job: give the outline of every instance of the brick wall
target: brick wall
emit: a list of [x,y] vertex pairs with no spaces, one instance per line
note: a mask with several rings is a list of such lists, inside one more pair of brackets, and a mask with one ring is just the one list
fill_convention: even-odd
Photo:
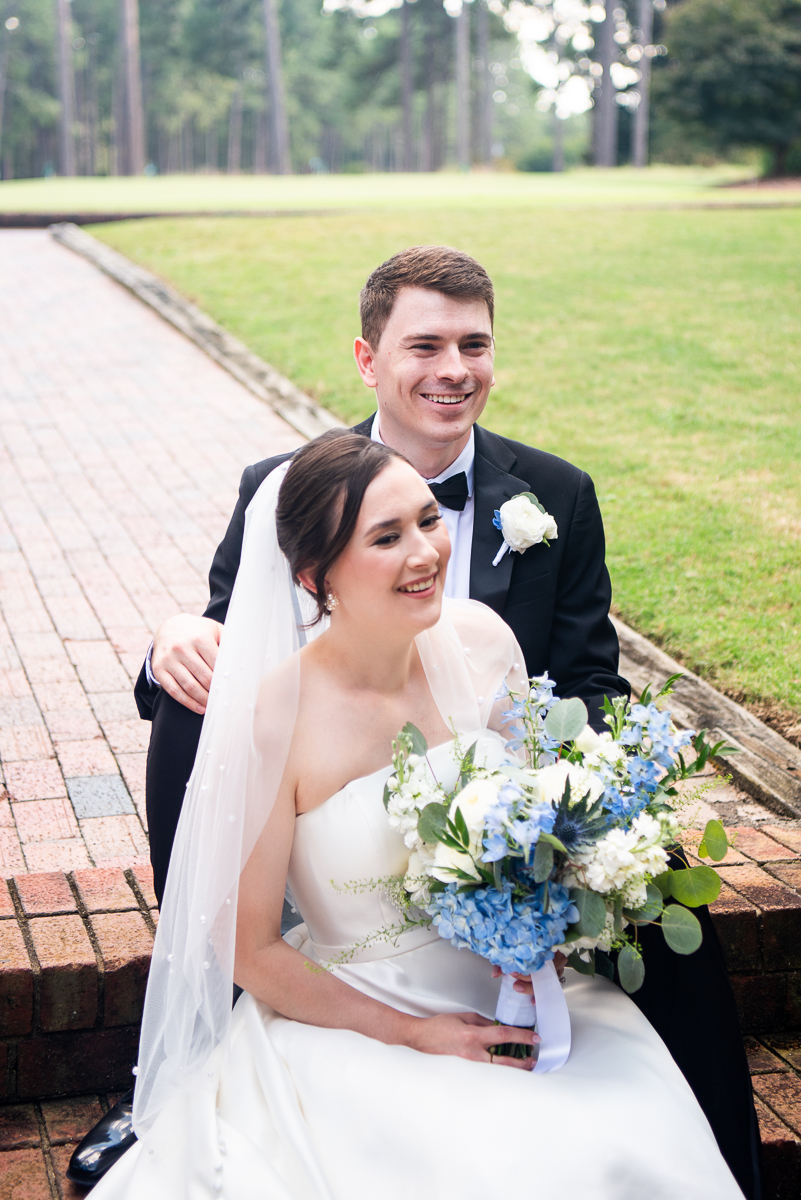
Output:
[[[149,867],[97,868],[17,876],[0,884],[0,1102],[112,1090],[130,1085],[157,912]],[[727,960],[745,1034],[762,1036],[801,1028],[801,827],[779,823],[728,830],[734,843],[720,869],[725,885],[712,911]]]
[[150,869],[138,865],[130,869],[98,868],[17,876],[0,884],[0,1102],[126,1088],[131,1085],[131,1067],[136,1060],[140,1019],[157,916]]

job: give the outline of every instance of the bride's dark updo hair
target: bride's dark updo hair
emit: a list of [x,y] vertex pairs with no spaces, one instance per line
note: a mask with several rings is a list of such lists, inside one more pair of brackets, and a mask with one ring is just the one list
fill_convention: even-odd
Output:
[[278,542],[290,565],[294,581],[298,583],[298,574],[312,569],[318,613],[315,623],[327,612],[326,576],[351,539],[367,487],[392,459],[408,460],[391,448],[348,430],[329,430],[296,452],[279,491],[276,515]]

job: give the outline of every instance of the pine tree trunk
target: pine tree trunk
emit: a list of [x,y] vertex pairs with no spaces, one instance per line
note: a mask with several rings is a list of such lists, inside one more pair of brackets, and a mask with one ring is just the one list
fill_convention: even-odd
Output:
[[280,31],[276,4],[276,0],[263,0],[263,5],[266,41],[267,72],[269,81],[272,115],[272,147],[275,173],[284,175],[291,173],[288,125],[283,73]]
[[126,104],[126,160],[125,173],[132,175],[142,175],[145,165],[145,145],[141,77],[138,0],[121,0],[122,34],[124,62]]
[[[651,57],[644,53],[639,62],[641,77],[639,88],[640,100],[634,116],[632,164],[638,168],[644,168],[648,162],[648,143],[649,133]],[[638,22],[640,35],[640,41],[644,48],[650,46],[653,35],[653,0],[639,0]]]
[[479,0],[476,10],[477,14],[477,56],[482,65],[478,74],[477,99],[477,159],[486,166],[490,166],[492,162],[492,142],[493,102],[491,96],[489,61],[489,19],[486,0]]
[[553,149],[552,168],[553,172],[563,172],[565,168],[564,151],[564,122],[554,112],[553,119]]
[[470,150],[470,41],[469,6],[462,0],[462,7],[456,19],[456,148],[458,167],[463,171],[468,171],[471,165]]
[[406,172],[412,171],[414,158],[413,133],[413,69],[412,52],[411,9],[410,0],[403,0],[401,11],[401,37],[400,41],[401,57],[402,125],[403,146],[402,151],[402,169]]
[[241,166],[241,149],[243,105],[241,88],[237,87],[232,98],[229,128],[227,168],[228,174],[239,174]]
[[76,176],[76,161],[74,135],[75,110],[74,101],[74,85],[72,55],[72,22],[68,0],[56,0],[58,51],[58,68],[59,100],[61,106],[59,128],[60,174],[69,177]]
[[617,163],[617,123],[618,115],[614,87],[612,83],[610,69],[615,56],[613,0],[607,0],[605,20],[598,26],[598,37],[596,43],[598,50],[598,60],[603,69],[600,93],[596,100],[594,127],[594,164],[598,167],[614,167]]

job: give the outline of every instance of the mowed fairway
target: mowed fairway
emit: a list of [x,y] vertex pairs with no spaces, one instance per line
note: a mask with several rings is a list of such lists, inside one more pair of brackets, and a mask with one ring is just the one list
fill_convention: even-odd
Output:
[[351,358],[359,288],[374,265],[409,244],[446,242],[478,256],[494,278],[497,296],[497,384],[483,422],[491,428],[568,458],[593,475],[605,517],[616,608],[625,619],[719,687],[754,704],[773,704],[801,722],[801,396],[801,210],[548,208],[368,210],[319,217],[159,219],[92,228],[93,233],[168,280],[324,404],[351,422],[372,411],[372,395],[359,383]]

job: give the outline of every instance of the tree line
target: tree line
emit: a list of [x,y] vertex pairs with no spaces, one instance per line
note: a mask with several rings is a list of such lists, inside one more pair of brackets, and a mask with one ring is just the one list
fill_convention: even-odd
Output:
[[651,155],[674,160],[724,154],[744,146],[764,146],[777,170],[792,169],[801,133],[801,0],[518,0],[142,0],[0,0],[0,171],[3,179],[48,175],[142,174],[160,172],[420,171],[498,164],[555,170],[581,160],[608,167],[625,160],[643,166]]

